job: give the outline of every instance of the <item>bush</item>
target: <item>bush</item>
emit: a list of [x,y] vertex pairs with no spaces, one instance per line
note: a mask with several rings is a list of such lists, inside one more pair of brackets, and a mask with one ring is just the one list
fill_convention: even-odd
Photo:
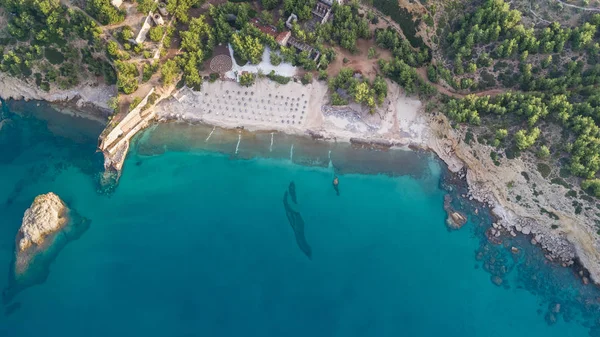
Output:
[[547,178],[550,174],[551,173],[551,169],[547,164],[543,163],[539,163],[537,166],[537,168],[539,172],[542,176],[543,178]]
[[267,78],[280,84],[287,84],[292,79],[289,77],[282,76],[280,75],[276,75],[274,71],[271,71],[267,76]]
[[245,72],[240,77],[240,82],[239,80],[240,85],[244,86],[249,87],[255,83],[255,75],[251,73]]
[[301,83],[302,81],[302,84],[306,85],[310,83],[312,83],[313,77],[312,73],[306,73],[302,78]]
[[320,70],[318,74],[319,74],[318,77],[319,80],[327,80],[328,76],[327,71],[325,70]]
[[600,179],[587,179],[589,180],[584,180],[581,184],[581,188],[583,189],[590,194],[596,197],[600,197]]
[[141,101],[143,99],[140,97],[135,97],[131,103],[130,104],[128,109],[131,111],[137,107]]
[[271,51],[270,54],[270,62],[273,66],[277,66],[280,65],[283,59],[282,58],[279,54],[273,51]]
[[164,34],[164,27],[160,26],[155,26],[150,29],[148,34],[150,39],[155,42],[159,42]]

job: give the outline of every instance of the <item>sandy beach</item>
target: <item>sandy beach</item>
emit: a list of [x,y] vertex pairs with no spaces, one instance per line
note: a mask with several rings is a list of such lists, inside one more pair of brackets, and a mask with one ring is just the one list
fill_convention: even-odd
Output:
[[306,85],[294,82],[283,85],[261,78],[249,89],[231,81],[219,81],[212,83],[205,83],[201,91],[196,92],[186,88],[181,89],[170,98],[161,102],[156,108],[157,115],[160,120],[179,120],[204,123],[226,128],[242,128],[252,131],[280,131],[291,134],[309,134],[333,140],[348,141],[353,137],[368,140],[385,140],[400,144],[418,143],[423,145],[428,137],[426,120],[419,112],[422,103],[414,98],[406,97],[394,83],[389,82],[390,95],[374,114],[369,114],[368,110],[356,104],[344,106],[332,106],[328,104],[329,97],[326,82],[316,82]]

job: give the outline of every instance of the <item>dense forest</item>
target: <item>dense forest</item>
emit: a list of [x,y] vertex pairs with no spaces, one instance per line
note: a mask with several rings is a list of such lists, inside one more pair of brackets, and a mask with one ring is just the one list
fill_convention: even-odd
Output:
[[[557,23],[552,23],[542,29],[524,28],[519,10],[510,10],[509,5],[501,0],[488,0],[480,8],[457,19],[446,39],[447,56],[454,61],[452,65],[454,74],[473,73],[480,68],[489,68],[489,73],[495,73],[502,86],[521,92],[509,92],[491,97],[470,95],[462,99],[449,99],[445,109],[449,117],[460,123],[482,124],[500,119],[508,122],[512,137],[506,137],[507,133],[499,132],[490,143],[505,149],[508,158],[528,149],[533,149],[541,157],[567,158],[566,164],[571,174],[584,178],[582,187],[600,197],[600,180],[595,178],[600,168],[600,91],[600,66],[598,62],[600,14],[589,15],[586,21],[576,27],[563,27]],[[557,124],[565,130],[558,141],[550,142],[551,137],[544,132],[548,123]],[[453,80],[446,72],[441,78]],[[478,88],[472,84],[471,89]],[[432,76],[436,75],[433,69]]]
[[[28,77],[33,76],[37,85],[44,90],[49,90],[52,83],[63,89],[76,85],[81,81],[81,68],[97,76],[103,76],[107,82],[112,83],[116,80],[113,68],[103,57],[97,54],[103,49],[102,44],[101,31],[95,22],[91,20],[81,12],[68,9],[57,0],[31,1],[1,0],[0,6],[12,14],[6,28],[7,36],[1,39],[0,51],[3,55],[0,70],[16,77]],[[81,49],[71,44],[77,40],[87,41],[87,47]]]

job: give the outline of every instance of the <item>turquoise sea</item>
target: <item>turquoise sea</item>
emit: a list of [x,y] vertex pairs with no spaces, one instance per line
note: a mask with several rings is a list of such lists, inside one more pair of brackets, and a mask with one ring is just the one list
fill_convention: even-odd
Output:
[[[7,288],[15,238],[24,212],[37,194],[54,191],[72,208],[92,221],[90,228],[77,240],[71,241],[58,253],[44,282],[24,290],[5,303],[0,316],[0,337],[55,336],[68,337],[143,336],[150,337],[215,336],[545,336],[600,336],[600,292],[596,287],[583,285],[573,269],[548,263],[527,238],[505,239],[502,245],[489,244],[484,233],[491,223],[488,210],[459,198],[465,187],[453,180],[444,167],[432,154],[405,150],[372,151],[277,134],[214,130],[210,127],[164,124],[151,128],[138,137],[131,150],[118,186],[110,193],[98,193],[102,158],[95,150],[102,124],[59,114],[43,104],[11,102],[3,106],[2,119],[9,120],[0,132],[0,266],[6,275],[0,278],[0,288]],[[458,232],[446,229],[443,202],[446,193],[453,195],[455,207],[467,213],[470,221]],[[289,219],[302,219],[306,242],[311,248],[310,258],[299,248]],[[283,205],[286,192],[293,181],[297,203],[287,208]],[[332,178],[339,176],[339,197],[332,186]],[[491,281],[494,276],[502,279],[500,286]]]

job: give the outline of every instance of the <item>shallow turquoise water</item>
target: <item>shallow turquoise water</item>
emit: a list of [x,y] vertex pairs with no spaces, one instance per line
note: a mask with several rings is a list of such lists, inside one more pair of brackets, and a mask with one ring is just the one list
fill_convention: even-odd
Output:
[[[170,144],[165,148],[156,141],[162,137],[181,138],[185,134],[159,128],[142,136],[127,161],[118,187],[111,196],[98,194],[95,176],[102,166],[95,152],[95,128],[75,118],[69,124],[86,132],[58,136],[32,117],[23,118],[4,112],[18,123],[20,131],[3,153],[14,152],[13,158],[0,163],[0,266],[10,266],[15,235],[23,213],[37,194],[53,191],[91,222],[91,228],[79,240],[69,243],[54,262],[46,282],[22,291],[14,300],[21,307],[0,319],[0,336],[64,336],[537,336],[587,336],[589,321],[597,316],[596,305],[582,310],[578,303],[597,295],[594,288],[581,286],[570,270],[545,264],[539,252],[523,245],[522,249],[532,252],[529,259],[513,257],[505,247],[489,248],[483,241],[480,229],[490,225],[484,217],[474,217],[462,230],[449,232],[444,225],[443,197],[445,193],[438,185],[444,170],[432,156],[426,154],[381,152],[368,155],[369,160],[400,158],[409,174],[366,175],[340,157],[361,153],[338,147],[332,150],[333,165],[340,161],[340,197],[332,189],[333,167],[294,165],[288,157],[290,138],[276,144],[278,158],[241,159],[232,157],[234,149],[226,134],[214,135],[215,148],[223,153]],[[281,200],[291,180],[295,182],[299,209],[305,223],[306,238],[312,249],[312,261],[298,249]],[[476,255],[484,246],[509,260],[505,263],[513,269],[505,276],[507,287],[495,286]],[[326,163],[322,150],[310,149],[297,140],[294,154]],[[550,326],[543,317],[554,302],[563,304],[557,322]],[[239,156],[245,151],[262,157],[267,155],[242,143]],[[0,287],[4,289],[8,278],[0,278]]]

